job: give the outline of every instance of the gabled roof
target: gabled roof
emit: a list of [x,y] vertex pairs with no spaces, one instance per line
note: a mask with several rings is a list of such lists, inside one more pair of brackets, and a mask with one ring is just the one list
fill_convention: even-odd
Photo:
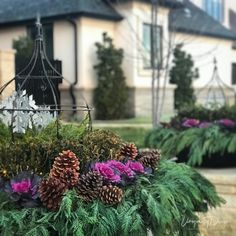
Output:
[[0,0],[0,26],[7,25],[29,21],[35,20],[38,12],[42,18],[57,18],[69,16],[76,16],[80,15],[117,21],[122,19],[122,16],[109,4],[104,0]]
[[231,31],[225,27],[219,22],[214,19],[201,9],[189,1],[188,0],[184,0],[184,7],[182,8],[176,9],[170,12],[169,21],[169,27],[171,31],[173,31],[194,34],[199,35],[203,35],[213,37],[227,39],[232,40],[236,40],[236,34],[235,34]]

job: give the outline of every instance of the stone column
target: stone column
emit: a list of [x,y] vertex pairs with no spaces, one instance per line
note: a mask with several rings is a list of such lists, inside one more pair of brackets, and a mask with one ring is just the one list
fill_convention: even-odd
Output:
[[[0,50],[0,87],[2,87],[2,86],[13,78],[14,78],[15,74],[15,51],[13,50]],[[15,90],[15,82],[13,81],[10,85],[9,84],[0,97],[0,99],[3,99],[7,97],[13,93],[11,92]]]

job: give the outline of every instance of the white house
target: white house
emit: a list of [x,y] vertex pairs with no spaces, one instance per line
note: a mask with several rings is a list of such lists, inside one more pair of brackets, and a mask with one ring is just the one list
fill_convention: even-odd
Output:
[[[133,104],[135,116],[151,116],[151,54],[150,50],[151,46],[151,0],[88,0],[84,1],[76,0],[42,0],[38,1],[26,0],[0,0],[0,50],[7,50],[12,49],[12,41],[22,35],[33,35],[33,26],[37,13],[40,13],[44,27],[47,52],[50,58],[62,60],[62,71],[65,78],[75,85],[77,98],[79,102],[81,93],[92,104],[92,94],[97,82],[96,75],[93,67],[96,63],[95,43],[102,40],[102,33],[107,32],[114,40],[115,45],[124,49],[124,60],[123,67],[128,86],[133,89],[129,99]],[[213,58],[217,57],[220,75],[226,84],[231,85],[232,75],[232,64],[236,62],[236,52],[232,47],[236,35],[217,21],[212,18],[195,5],[186,0],[159,0],[157,34],[157,47],[160,53],[159,58],[163,58],[162,62],[164,70],[166,64],[171,64],[171,57],[167,57],[168,49],[172,49],[178,43],[184,43],[184,49],[192,55],[196,66],[199,67],[200,77],[193,85],[197,88],[203,87],[210,78],[213,68]],[[160,78],[161,88],[165,87],[164,113],[173,113],[173,98],[174,86],[164,79],[168,77],[163,69]],[[70,98],[67,92],[68,84],[64,83],[61,87],[63,101],[70,103]]]

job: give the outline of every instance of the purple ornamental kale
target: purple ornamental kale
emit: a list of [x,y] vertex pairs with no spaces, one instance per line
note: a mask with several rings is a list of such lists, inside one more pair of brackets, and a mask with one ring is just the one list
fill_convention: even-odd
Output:
[[196,119],[185,119],[183,123],[182,122],[182,126],[188,128],[197,127],[199,125],[200,121]]
[[9,195],[12,200],[13,201],[17,202],[20,206],[24,207],[28,207],[30,208],[39,206],[39,201],[38,186],[42,178],[28,171],[25,172],[22,172],[13,178],[5,184],[4,191]]
[[229,119],[222,119],[218,121],[218,125],[219,124],[227,128],[234,128],[236,124],[235,122]]
[[128,161],[126,164],[127,168],[128,167],[136,173],[144,173],[144,166],[142,165],[143,164],[137,161]]
[[123,164],[122,162],[114,160],[111,160],[107,162],[108,166],[109,166],[121,175],[124,175],[128,177],[128,178],[132,178],[136,175],[135,174],[131,169],[129,166]]
[[99,163],[99,162],[95,164],[94,169],[95,170],[99,172],[97,173],[100,173],[104,178],[106,180],[110,182],[118,183],[122,180],[121,179],[120,175],[116,174],[114,170],[106,163]]

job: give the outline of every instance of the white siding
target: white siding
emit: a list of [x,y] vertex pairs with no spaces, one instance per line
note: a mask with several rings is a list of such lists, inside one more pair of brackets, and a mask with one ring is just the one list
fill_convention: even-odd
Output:
[[79,22],[79,30],[78,34],[79,45],[78,49],[79,53],[79,80],[78,87],[86,89],[92,89],[96,87],[97,81],[95,71],[93,67],[97,63],[97,59],[95,43],[98,42],[102,42],[102,33],[107,32],[110,37],[114,39],[114,34],[115,24],[114,22],[102,20],[86,18],[81,18]]
[[[53,45],[54,43],[54,59],[57,59],[62,61],[62,72],[65,79],[71,81],[69,82],[74,82],[75,80],[75,76],[74,50],[75,52],[74,45],[74,30],[72,24],[66,21],[58,21],[54,23],[53,28],[53,36],[54,40]],[[64,83],[65,86],[69,84]]]
[[[132,2],[134,3],[116,5],[117,10],[124,16],[124,21],[117,23],[116,32],[116,39],[117,45],[123,48],[125,52],[124,67],[125,74],[128,78],[128,85],[138,88],[151,88],[151,83],[152,71],[147,69],[143,69],[143,53],[144,49],[142,45],[143,24],[146,23],[151,24],[151,6],[152,5],[138,2]],[[158,25],[162,25],[163,35],[163,55],[166,56],[167,52],[167,48],[169,39],[168,26],[168,17],[169,9],[160,7],[158,11]],[[161,83],[163,83],[163,77],[161,77]]]
[[[207,81],[209,81],[212,75],[213,71],[213,60],[215,56],[218,62],[218,68],[219,74],[221,78],[226,84],[231,85],[231,64],[236,61],[236,51],[232,49],[232,41],[201,36],[195,36],[191,41],[191,37],[189,40],[184,46],[184,50],[185,50],[192,55],[196,67],[199,68],[199,72],[200,78],[195,81],[194,84],[197,87],[201,87],[205,85]],[[182,34],[178,33],[178,40],[181,41],[181,37],[183,40],[186,38],[186,34]]]

